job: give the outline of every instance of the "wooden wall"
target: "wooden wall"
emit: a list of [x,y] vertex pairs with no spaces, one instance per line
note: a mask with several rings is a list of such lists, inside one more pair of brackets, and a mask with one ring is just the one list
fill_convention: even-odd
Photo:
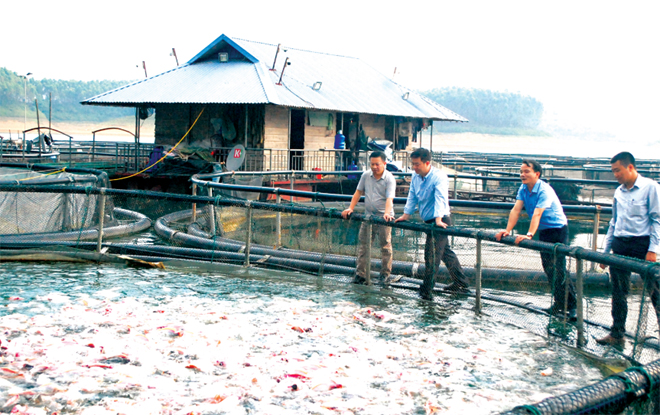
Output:
[[[215,132],[210,120],[228,113],[235,124],[237,136],[235,141],[244,143],[244,126],[245,106],[231,105],[173,105],[160,105],[156,107],[155,136],[155,144],[175,145],[184,135],[201,110],[205,109],[197,124],[182,144],[187,145],[191,144],[200,146],[219,147],[226,143],[214,142],[211,138]],[[287,150],[289,146],[289,108],[273,105],[254,106],[254,110],[258,108],[263,112],[258,114],[250,112],[250,125],[258,119],[263,121],[263,144],[257,139],[260,134],[249,133],[250,143],[257,147],[281,151],[264,152],[264,158],[267,154],[269,166],[263,166],[267,169],[285,169],[289,162]],[[324,114],[331,114],[334,118],[334,123],[330,120],[331,130],[327,124],[323,126],[305,125],[305,150],[334,149],[334,137],[337,130],[336,112],[306,110]],[[359,114],[359,121],[366,135],[372,139],[392,139],[397,132],[392,129],[393,118],[389,115]],[[413,147],[410,140],[408,150]]]
[[364,114],[360,114],[359,120],[361,124],[366,135],[372,139],[379,139],[381,140],[386,138],[385,131],[386,120],[391,118],[383,115]]
[[266,105],[265,112],[265,134],[263,143],[263,147],[267,149],[288,149],[289,143],[289,134],[288,130],[289,114],[289,110],[287,107],[283,107],[272,105]]
[[[287,149],[289,144],[288,129],[289,108],[270,105],[266,106],[264,148],[279,149]],[[332,149],[334,146],[334,138],[336,131],[336,117],[334,121],[334,127],[331,131],[325,126],[319,126],[305,125],[305,150]],[[382,115],[364,114],[360,114],[360,122],[367,136],[373,139],[386,139],[386,120],[392,118]],[[336,116],[336,112],[331,115]]]
[[155,132],[155,144],[160,145],[173,145],[177,143],[186,132],[189,127],[189,107],[181,105],[161,105],[156,107]]
[[[328,125],[322,126],[305,125],[305,144],[304,146],[305,150],[318,150],[323,148],[330,149],[334,149],[334,139],[336,132],[336,123],[335,114],[327,111],[322,111],[318,112],[324,115],[322,118],[326,118],[328,115],[332,115],[333,121],[332,129],[328,129]],[[307,110],[308,113],[314,110]]]

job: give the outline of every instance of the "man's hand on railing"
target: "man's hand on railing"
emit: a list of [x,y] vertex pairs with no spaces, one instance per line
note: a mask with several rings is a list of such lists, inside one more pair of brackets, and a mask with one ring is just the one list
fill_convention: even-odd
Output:
[[503,231],[501,231],[496,234],[495,237],[497,241],[501,241],[501,238],[504,237],[509,236],[510,234],[510,232],[505,230]]
[[403,215],[398,218],[396,218],[394,222],[397,223],[395,222],[405,221],[409,219],[410,217],[410,215],[405,213]]
[[532,236],[528,235],[518,235],[516,238],[514,243],[517,245],[523,240],[531,240],[532,238]]
[[442,228],[447,228],[448,225],[447,224],[443,222],[441,217],[436,217],[435,220],[435,225]]

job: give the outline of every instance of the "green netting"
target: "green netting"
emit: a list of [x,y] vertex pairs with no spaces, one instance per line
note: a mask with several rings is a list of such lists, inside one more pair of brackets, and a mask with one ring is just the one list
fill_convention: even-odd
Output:
[[[630,365],[648,365],[660,358],[657,319],[648,303],[648,296],[638,272],[656,279],[655,270],[640,262],[592,252],[594,223],[591,215],[571,218],[571,247],[559,247],[532,241],[515,246],[510,238],[501,243],[494,240],[495,230],[504,228],[509,210],[504,208],[481,208],[455,208],[453,215],[454,227],[446,231],[451,245],[471,281],[470,294],[453,297],[458,307],[474,310],[483,316],[517,326],[589,355],[593,359],[621,370]],[[153,230],[103,237],[102,246],[109,253],[128,253],[135,258],[153,262],[177,259],[217,262],[293,270],[319,275],[340,284],[353,282],[359,227],[365,220],[377,226],[387,226],[381,219],[365,217],[358,209],[350,220],[341,219],[341,211],[348,206],[348,201],[317,201],[319,194],[285,195],[274,193],[245,200],[237,198],[232,191],[197,189],[198,197],[151,192],[127,191],[69,186],[27,186],[13,184],[0,187],[0,196],[15,199],[43,197],[45,206],[60,197],[77,201],[67,205],[71,213],[82,219],[74,222],[80,235],[94,226],[87,221],[91,211],[98,211],[101,196],[108,198],[105,205],[144,215],[156,223]],[[394,248],[394,273],[403,277],[388,286],[379,278],[380,254],[377,244],[371,244],[371,275],[375,288],[416,297],[424,263],[423,250],[430,226],[416,220],[392,225],[392,241]],[[597,344],[595,339],[605,336],[611,323],[610,300],[607,273],[598,272],[598,263],[624,265],[635,271],[629,303],[626,346],[621,350]],[[542,310],[553,306],[551,291],[538,254],[542,251],[565,257],[572,280],[578,285],[577,275],[582,275],[582,287],[578,291],[584,322],[551,315]],[[19,232],[0,238],[0,248],[7,250],[46,245],[40,240],[26,240]],[[587,408],[594,400],[592,395],[618,393],[604,384],[602,392],[591,392],[584,401]],[[72,244],[81,249],[97,249],[96,245],[77,237]],[[441,266],[437,289],[450,282],[447,271]],[[601,244],[606,225],[603,221],[598,227],[597,245]],[[435,296],[441,300],[452,296],[438,291]],[[528,224],[523,221],[517,227],[524,230]],[[129,221],[119,218],[119,226]]]

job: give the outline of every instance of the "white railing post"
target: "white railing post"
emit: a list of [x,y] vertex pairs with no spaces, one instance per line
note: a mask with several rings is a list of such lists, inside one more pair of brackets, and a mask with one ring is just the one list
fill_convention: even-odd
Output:
[[[281,241],[281,213],[279,210],[276,214],[276,248],[280,248],[282,246]],[[280,189],[276,189],[277,193],[276,198],[276,204],[279,205],[281,204],[281,196],[277,190],[279,190]]]
[[102,245],[103,232],[104,224],[105,210],[106,200],[105,189],[101,187],[100,192],[100,201],[99,222],[98,229],[97,248],[97,252],[101,253]]
[[[601,206],[597,204],[596,208],[596,212],[594,215],[594,220],[592,238],[593,238],[592,245],[592,249],[593,251],[597,251],[598,247],[598,242],[599,226]],[[597,264],[592,262],[591,265],[591,269],[594,270],[597,265],[595,265]]]
[[372,236],[372,229],[371,216],[368,216],[366,219],[370,221],[366,223],[367,238],[366,243],[366,264],[365,273],[366,285],[372,285],[371,278],[371,272]]
[[250,253],[252,234],[252,223],[253,209],[249,200],[247,203],[246,215],[247,223],[247,231],[245,251],[245,259],[244,266],[249,268],[250,264]]
[[577,342],[577,347],[580,347],[586,344],[584,333],[584,321],[583,298],[583,260],[577,257],[576,264],[576,294],[577,300],[576,309],[577,321],[576,323],[578,335]]
[[481,300],[482,272],[482,240],[477,234],[476,243],[476,253],[475,276],[475,311],[477,315],[481,314],[481,307],[482,309]]
[[[213,204],[209,204],[209,226],[211,235],[216,235],[215,205]],[[208,196],[212,198],[213,196],[213,191],[212,187],[208,186]]]

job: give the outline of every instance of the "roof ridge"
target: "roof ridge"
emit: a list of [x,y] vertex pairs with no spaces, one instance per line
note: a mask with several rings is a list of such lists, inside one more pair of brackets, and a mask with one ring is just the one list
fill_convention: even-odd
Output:
[[[352,56],[336,54],[324,52],[320,52],[311,50],[303,49],[287,46],[286,47],[287,49],[292,50],[317,54],[324,55],[353,59],[360,60],[360,58],[354,57]],[[276,47],[279,45],[270,43],[251,40],[247,39],[239,38],[233,38],[233,39],[247,42]]]
[[151,79],[154,79],[174,71],[181,69],[190,65],[190,64],[186,63],[182,65],[164,72],[158,74],[151,77],[136,81],[111,90],[84,100],[81,102],[88,102],[107,95],[127,88],[147,81]]

